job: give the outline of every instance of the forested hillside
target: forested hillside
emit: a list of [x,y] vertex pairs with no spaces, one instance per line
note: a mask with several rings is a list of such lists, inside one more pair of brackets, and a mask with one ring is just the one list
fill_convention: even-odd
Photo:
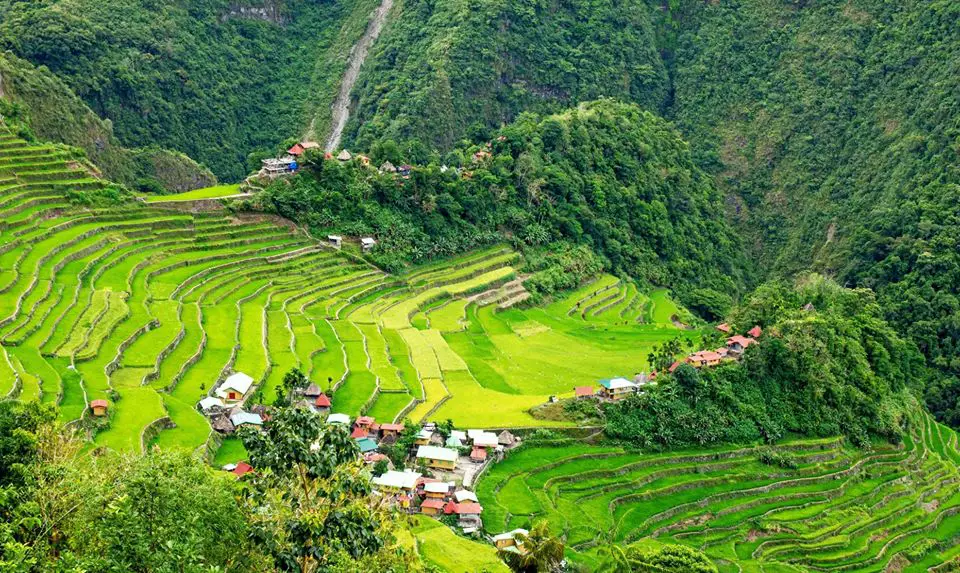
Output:
[[659,112],[667,96],[667,72],[657,52],[648,8],[643,0],[571,0],[559,3],[540,0],[405,0],[397,3],[392,17],[364,67],[354,93],[357,108],[346,131],[345,147],[368,148],[376,139],[418,140],[429,146],[447,150],[464,137],[484,136],[489,128],[498,127],[515,119],[521,111],[555,112],[604,95],[639,104],[652,111]]
[[36,65],[46,65],[99,115],[112,121],[118,140],[132,146],[156,145],[176,149],[209,166],[218,177],[236,181],[247,174],[246,156],[257,149],[272,148],[278,140],[303,132],[315,105],[328,106],[341,69],[340,47],[349,52],[352,34],[359,34],[365,21],[341,38],[341,24],[354,7],[364,12],[376,3],[364,0],[204,0],[186,2],[175,0],[0,0],[0,48],[7,48]]
[[[407,178],[382,173],[357,161],[345,163],[316,157],[301,177],[276,183],[254,200],[257,206],[305,223],[316,230],[337,229],[349,233],[375,233],[383,248],[376,260],[387,268],[452,254],[509,236],[519,245],[541,249],[559,242],[584,244],[601,256],[606,269],[625,273],[649,285],[674,286],[683,300],[729,307],[730,295],[743,287],[745,262],[731,228],[723,218],[720,198],[706,175],[692,163],[688,147],[665,121],[635,106],[601,99],[557,115],[543,117],[529,114],[501,130],[490,146],[459,148],[445,158],[463,167],[444,169],[436,159]],[[380,148],[372,163],[394,159],[389,148]]]
[[773,276],[786,276],[810,267],[835,276],[843,284],[873,288],[888,319],[899,331],[913,339],[946,378],[932,386],[930,402],[937,413],[957,425],[960,363],[960,247],[960,34],[960,4],[948,1],[836,1],[818,2],[679,2],[672,22],[679,27],[674,74],[675,101],[669,112],[690,142],[698,164],[712,171],[719,186],[732,201],[731,211],[749,245]]

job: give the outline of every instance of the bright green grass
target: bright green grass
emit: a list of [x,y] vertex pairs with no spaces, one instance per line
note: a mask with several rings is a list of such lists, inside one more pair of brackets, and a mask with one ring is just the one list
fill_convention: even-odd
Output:
[[223,440],[215,455],[213,465],[218,468],[231,463],[235,463],[247,460],[247,453],[240,439],[236,437],[228,437]]
[[225,197],[239,194],[239,184],[234,184],[230,185],[222,185],[198,189],[173,195],[155,195],[147,197],[146,202],[151,203],[185,201]]
[[372,406],[365,414],[372,416],[381,422],[392,421],[413,399],[411,395],[405,392],[401,393],[392,392],[388,393],[381,392]]
[[205,418],[195,409],[193,402],[188,403],[169,395],[164,395],[163,398],[166,411],[176,427],[162,430],[153,441],[152,444],[164,449],[179,449],[192,451],[200,447],[209,436],[211,429]]
[[5,349],[0,346],[0,396],[6,396],[12,392],[16,383],[16,373]]
[[152,422],[166,415],[160,395],[147,387],[127,388],[120,392],[121,399],[115,403],[110,416],[110,426],[107,430],[97,433],[95,440],[96,445],[120,451],[141,451],[140,439],[144,428]]
[[510,571],[498,557],[496,550],[492,545],[471,540],[458,536],[449,528],[430,518],[423,516],[417,516],[419,521],[413,530],[419,552],[423,559],[443,571],[451,573],[476,573],[482,571],[493,573]]
[[462,330],[465,326],[464,324],[467,302],[465,299],[453,300],[444,305],[429,312],[427,316],[430,324],[430,328],[443,332],[453,332]]

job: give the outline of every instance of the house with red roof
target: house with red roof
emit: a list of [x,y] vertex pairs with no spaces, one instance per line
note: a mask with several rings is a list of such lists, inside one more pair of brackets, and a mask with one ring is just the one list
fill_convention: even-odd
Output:
[[332,403],[329,397],[325,393],[321,393],[314,401],[314,407],[317,409],[328,409],[331,407]]
[[239,478],[245,475],[254,471],[253,467],[247,463],[240,461],[236,466],[231,472]]
[[109,407],[107,400],[101,399],[97,399],[90,402],[90,408],[94,416],[98,417],[102,417],[107,415],[107,411]]
[[746,337],[739,335],[735,335],[726,339],[727,347],[729,349],[729,353],[736,356],[740,355],[749,346],[757,342],[754,338]]
[[594,387],[590,386],[578,386],[574,388],[575,396],[577,399],[593,397],[595,395],[595,391]]
[[668,368],[668,373],[672,373],[680,366],[682,362],[680,361],[674,361]]
[[723,323],[716,326],[716,329],[721,332],[728,334],[731,332],[731,328],[727,323]]
[[288,155],[298,156],[302,155],[306,149],[299,143],[297,143],[287,150]]
[[470,456],[471,461],[478,462],[478,463],[483,462],[487,459],[487,451],[484,447],[473,446]]
[[722,357],[719,353],[712,351],[698,351],[688,356],[686,360],[689,364],[697,368],[714,366],[720,363]]
[[751,338],[756,338],[760,337],[762,333],[762,328],[758,325],[756,325],[747,332],[748,336],[753,337]]
[[368,431],[361,427],[355,426],[352,431],[350,437],[354,439],[362,439],[368,437]]
[[380,430],[384,438],[389,436],[396,437],[404,428],[403,424],[386,423],[380,425]]
[[442,499],[425,499],[420,506],[420,512],[424,514],[433,516],[439,514],[444,508],[445,504]]

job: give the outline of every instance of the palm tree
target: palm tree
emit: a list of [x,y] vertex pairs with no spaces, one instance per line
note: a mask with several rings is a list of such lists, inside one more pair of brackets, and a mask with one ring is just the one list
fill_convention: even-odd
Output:
[[527,535],[520,533],[516,535],[517,544],[520,548],[519,552],[501,551],[501,557],[515,573],[548,573],[558,568],[564,558],[564,544],[560,539],[551,535],[548,524],[545,520],[535,523]]
[[599,571],[606,573],[633,573],[634,569],[634,561],[621,546],[614,544],[610,544],[600,548],[600,554],[606,554],[606,557],[600,565]]

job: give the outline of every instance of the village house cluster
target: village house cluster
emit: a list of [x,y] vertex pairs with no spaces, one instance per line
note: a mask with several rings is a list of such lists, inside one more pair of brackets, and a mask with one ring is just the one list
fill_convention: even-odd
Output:
[[[749,346],[758,343],[757,339],[762,333],[761,327],[757,324],[744,335],[734,335],[726,337],[725,346],[712,350],[702,350],[691,353],[682,359],[674,362],[668,367],[668,372],[672,373],[682,364],[686,363],[695,368],[713,367],[727,361],[738,360]],[[620,377],[600,380],[598,389],[593,386],[574,386],[574,395],[575,399],[598,398],[610,401],[618,401],[635,394],[642,393],[647,387],[655,385],[658,372],[655,370],[649,373],[643,372],[637,374],[631,379]],[[715,328],[725,334],[730,334],[732,328],[724,322]]]
[[[748,331],[746,336],[740,335],[728,336],[725,346],[712,350],[702,350],[690,354],[682,360],[674,362],[668,369],[671,373],[682,364],[686,363],[696,368],[716,366],[724,361],[738,360],[742,356],[745,349],[756,343],[762,332],[760,325],[756,325]],[[715,328],[725,334],[729,334],[732,328],[724,322]]]

